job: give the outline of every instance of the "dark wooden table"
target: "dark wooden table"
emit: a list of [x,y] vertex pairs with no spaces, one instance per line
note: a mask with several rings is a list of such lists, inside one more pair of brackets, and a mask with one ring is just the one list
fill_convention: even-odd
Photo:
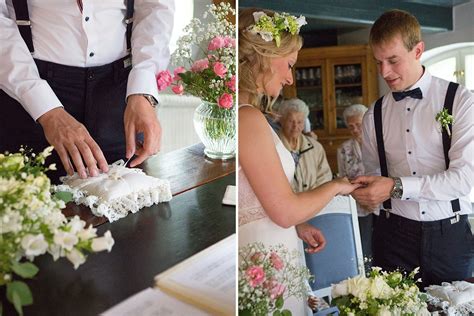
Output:
[[[112,223],[104,223],[98,227],[98,234],[102,235],[105,231],[110,230],[115,241],[115,245],[110,253],[104,252],[90,255],[85,263],[76,270],[67,259],[60,259],[55,263],[49,255],[38,257],[35,262],[41,270],[35,278],[27,282],[33,292],[34,304],[24,308],[25,315],[59,315],[75,316],[97,315],[147,287],[153,286],[153,279],[156,275],[235,232],[235,207],[222,205],[221,202],[227,185],[235,183],[235,172],[220,173],[205,172],[201,175],[212,175],[213,179],[207,180],[208,176],[196,177],[197,171],[192,173],[195,181],[180,181],[178,177],[170,179],[176,188],[185,193],[176,193],[170,202],[152,206]],[[13,306],[6,302],[4,291],[2,297],[5,315],[15,315]],[[187,167],[188,160],[174,160],[182,165],[184,174],[190,172]],[[198,183],[186,190],[180,183]],[[202,167],[201,170],[219,168],[220,162],[215,162],[217,166]],[[179,172],[180,168],[176,167],[170,172]]]

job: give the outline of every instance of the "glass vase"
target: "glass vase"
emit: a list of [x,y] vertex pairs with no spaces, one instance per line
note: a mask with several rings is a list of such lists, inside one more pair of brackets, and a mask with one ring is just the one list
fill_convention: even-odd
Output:
[[236,148],[236,114],[235,107],[228,109],[221,108],[215,103],[204,101],[196,108],[194,115],[194,127],[201,141],[205,145],[204,154],[210,158],[224,160],[232,158],[235,156]]

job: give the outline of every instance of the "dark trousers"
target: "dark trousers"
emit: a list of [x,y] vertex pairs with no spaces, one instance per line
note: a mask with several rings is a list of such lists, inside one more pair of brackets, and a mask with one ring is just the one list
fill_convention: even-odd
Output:
[[474,254],[474,241],[467,215],[460,216],[460,221],[452,225],[450,219],[428,222],[419,222],[392,214],[387,219],[385,211],[382,211],[375,224],[373,243],[374,257],[374,265],[389,271],[399,268],[410,273],[415,267],[420,267],[420,273],[417,277],[422,277],[421,289],[429,285],[466,279],[471,277]]
[[[85,126],[93,138],[101,148],[109,164],[117,160],[125,157],[125,141],[123,117],[126,104],[125,100],[126,96],[127,79],[131,66],[124,67],[124,61],[127,57],[104,66],[84,68],[67,66],[39,60],[35,60],[41,78],[47,81],[63,105],[66,111]],[[39,152],[49,145],[46,140],[41,125],[35,122],[19,103],[0,89],[0,151],[17,152],[21,145],[27,146],[35,152]],[[47,173],[54,183],[58,183],[58,177],[66,174],[58,155],[54,151],[52,156],[46,161],[46,165],[56,163],[58,171]]]

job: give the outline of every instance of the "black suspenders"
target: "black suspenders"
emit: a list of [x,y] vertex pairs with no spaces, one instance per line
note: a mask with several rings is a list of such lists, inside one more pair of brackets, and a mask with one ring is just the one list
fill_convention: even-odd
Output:
[[[385,177],[389,177],[388,173],[383,136],[382,119],[382,106],[383,96],[376,101],[374,108],[374,121],[378,154],[380,163],[381,175]],[[451,116],[455,94],[459,84],[450,82],[447,90],[444,107]],[[442,132],[443,147],[446,169],[448,169],[450,161],[449,152],[451,145],[451,139],[446,131],[443,127]],[[451,201],[452,209],[454,213],[459,212],[460,210],[459,198]],[[390,198],[383,202],[383,208],[386,210],[391,210],[391,200]],[[450,123],[449,128],[452,132],[452,126]]]
[[[16,16],[16,21],[19,31],[29,50],[33,55],[34,49],[31,30],[31,23],[29,17],[29,13],[28,9],[27,0],[12,0],[12,1]],[[126,36],[127,52],[130,53],[131,51],[131,39],[133,22],[134,4],[134,0],[126,0],[126,11],[125,22],[127,26],[126,32]]]

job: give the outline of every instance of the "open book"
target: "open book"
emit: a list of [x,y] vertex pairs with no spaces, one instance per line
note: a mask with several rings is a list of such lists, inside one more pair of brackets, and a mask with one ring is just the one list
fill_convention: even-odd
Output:
[[213,314],[224,315],[235,315],[236,261],[236,236],[233,234],[176,265],[155,277],[155,286],[161,290],[181,300],[194,305]]

